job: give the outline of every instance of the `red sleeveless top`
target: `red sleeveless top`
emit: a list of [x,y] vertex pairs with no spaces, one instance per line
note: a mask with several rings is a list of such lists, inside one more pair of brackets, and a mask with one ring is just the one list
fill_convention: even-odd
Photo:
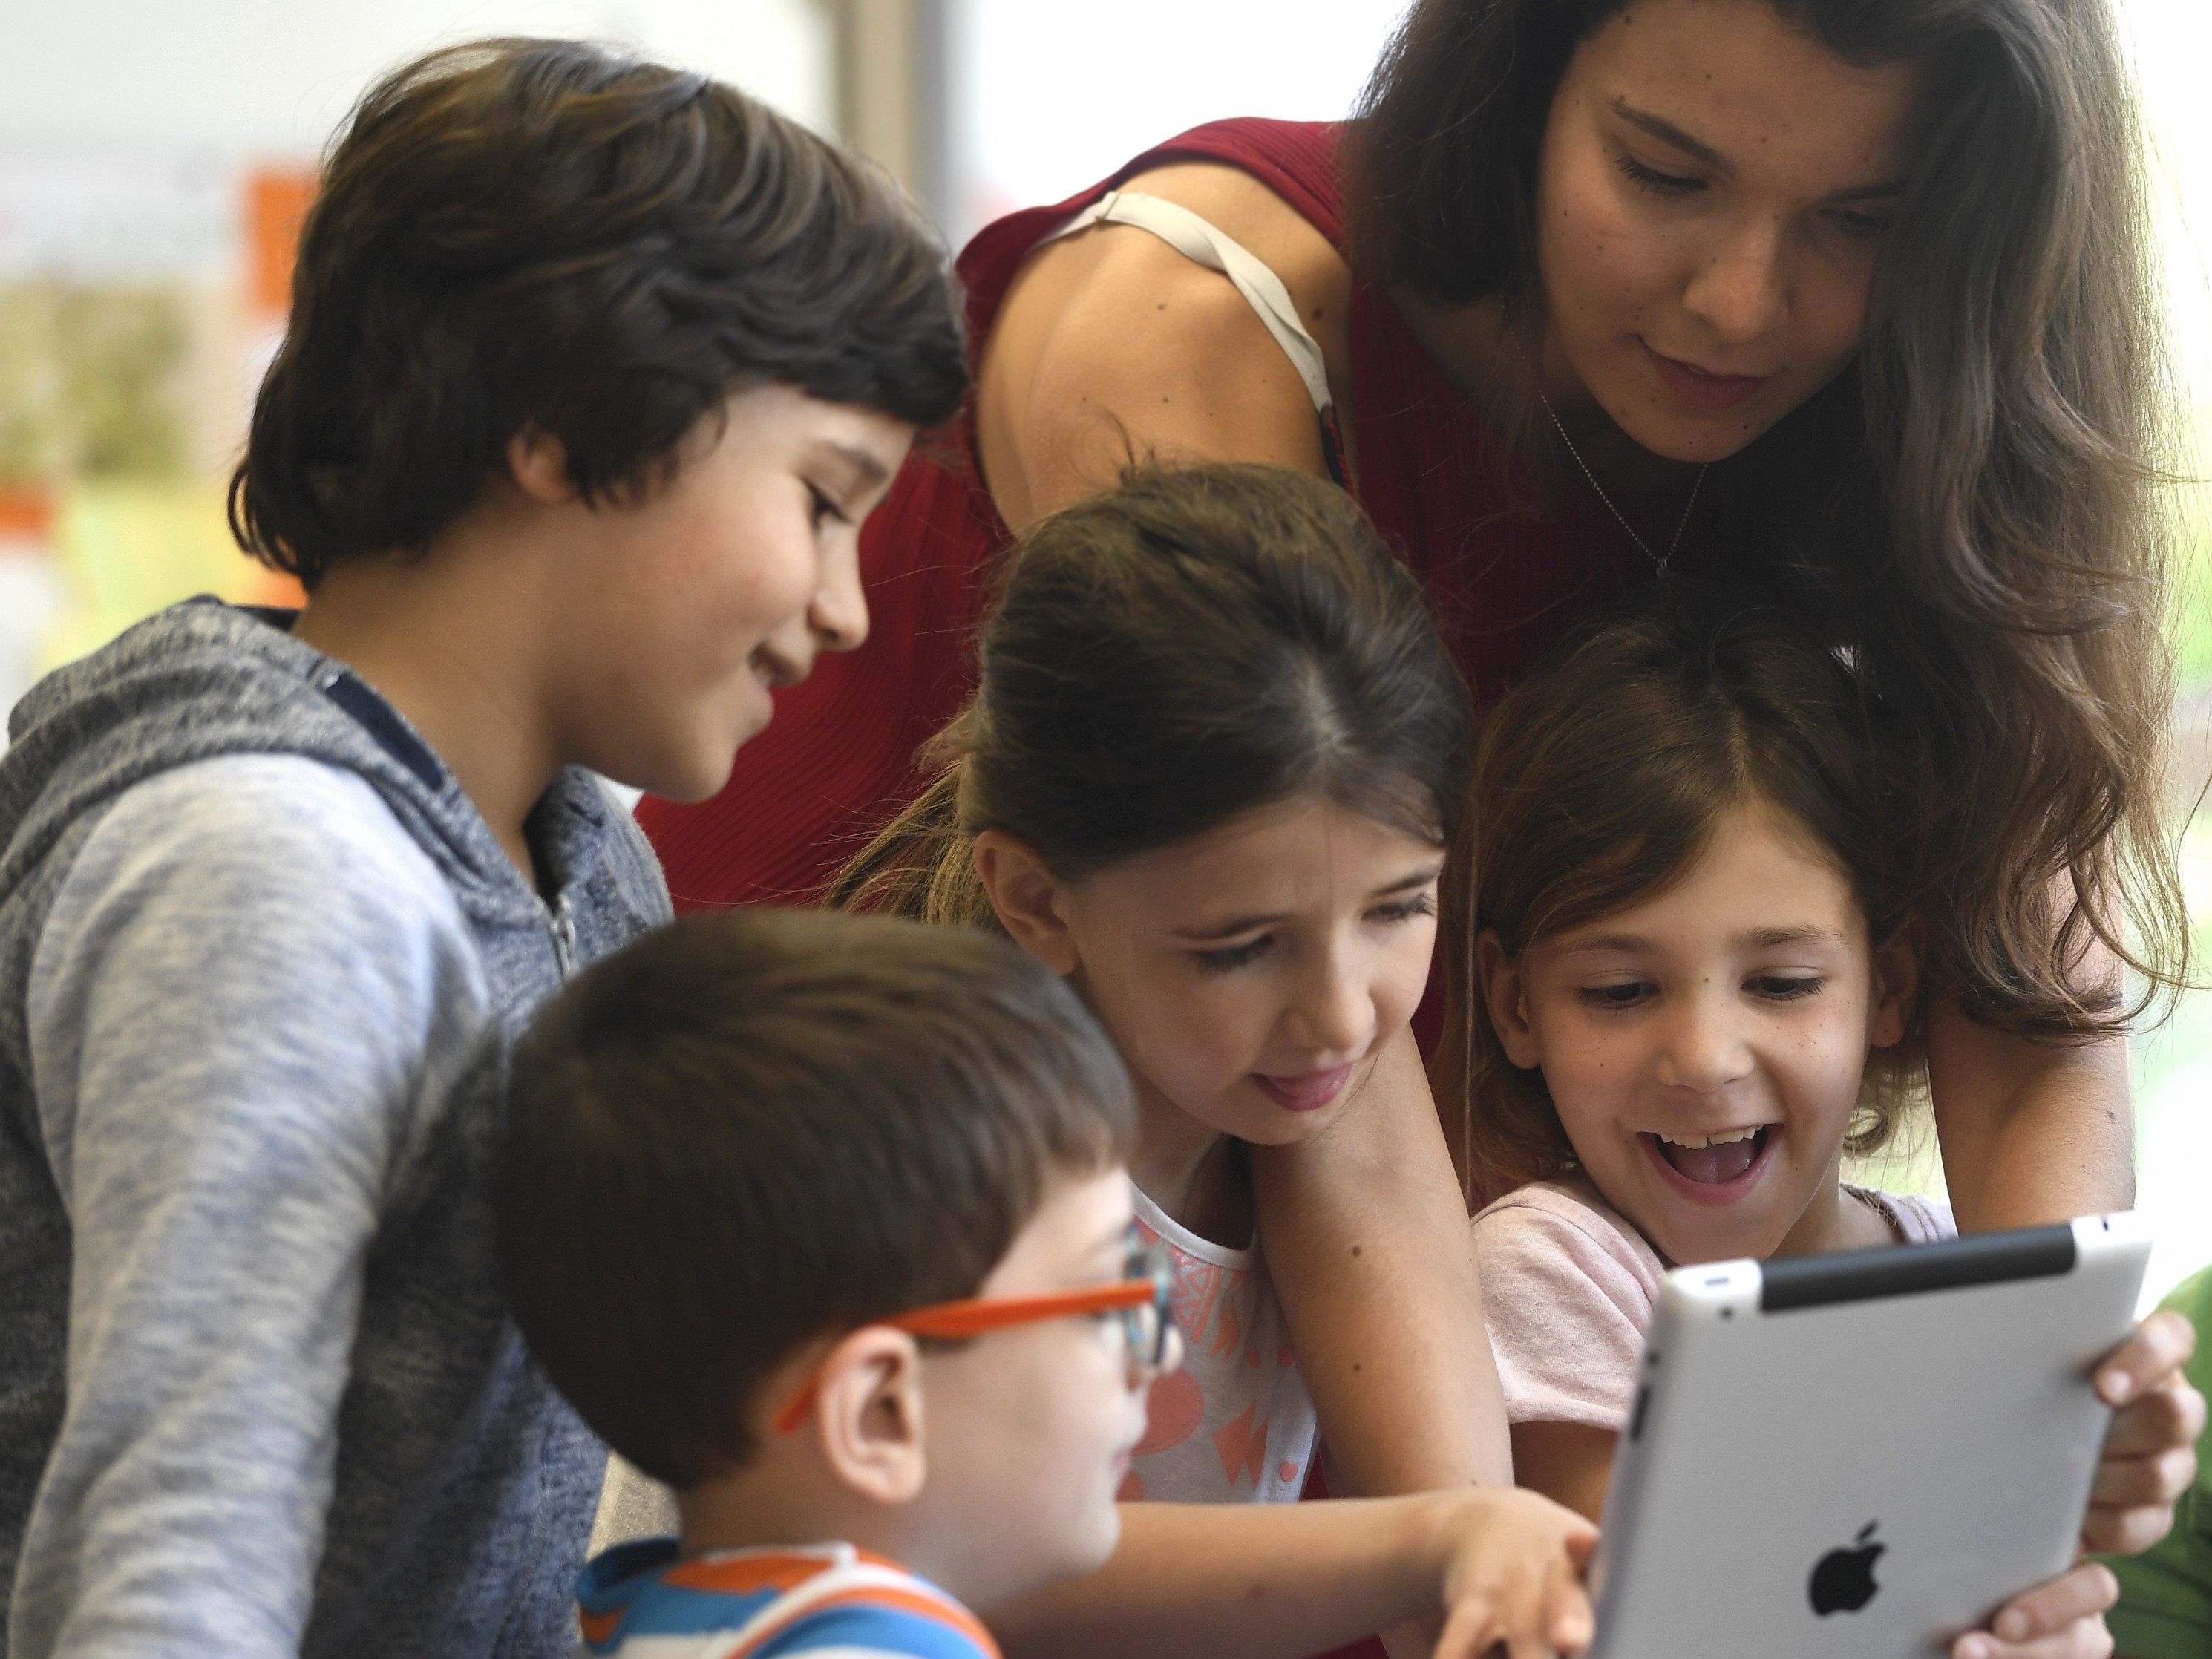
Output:
[[[980,479],[971,413],[964,412],[943,444],[919,446],[860,540],[872,634],[860,652],[818,659],[807,682],[779,694],[775,720],[740,751],[730,782],[713,800],[689,806],[647,798],[637,815],[661,857],[678,910],[736,903],[808,902],[919,787],[915,751],[957,712],[971,690],[972,637],[1009,532]],[[1420,578],[1479,706],[1488,704],[1574,622],[1650,584],[1653,567],[1593,497],[1576,494],[1541,522],[1511,514],[1493,491],[1492,441],[1472,407],[1419,347],[1385,296],[1355,279],[1351,318],[1358,501]],[[1016,270],[1049,232],[1130,176],[1175,161],[1224,162],[1255,176],[1340,248],[1344,243],[1336,125],[1241,118],[1201,126],[1134,159],[1111,178],[1060,204],[1015,213],[982,229],[958,258],[973,350],[978,355]],[[1383,1659],[1372,1639],[1329,1659]],[[1671,502],[1650,515],[1671,524],[1680,506]]]
[[[713,800],[689,807],[648,798],[638,816],[662,859],[677,909],[733,903],[807,902],[918,787],[915,751],[958,711],[970,688],[972,636],[1009,533],[980,479],[972,416],[965,412],[938,451],[920,447],[862,533],[860,552],[872,631],[860,652],[819,658],[808,681],[780,694],[774,722],[740,751],[729,784]],[[1572,623],[1650,583],[1653,567],[1589,494],[1578,490],[1543,521],[1510,514],[1494,494],[1492,443],[1474,410],[1421,349],[1384,295],[1355,281],[1351,321],[1358,501],[1421,579],[1479,705],[1487,705]],[[973,348],[977,353],[1018,268],[1048,233],[1129,176],[1171,161],[1226,162],[1255,177],[1340,247],[1344,244],[1336,125],[1244,118],[1201,126],[1131,161],[1114,177],[1061,204],[1011,215],[984,228],[959,256]],[[1678,507],[1661,507],[1648,516],[1668,520]]]

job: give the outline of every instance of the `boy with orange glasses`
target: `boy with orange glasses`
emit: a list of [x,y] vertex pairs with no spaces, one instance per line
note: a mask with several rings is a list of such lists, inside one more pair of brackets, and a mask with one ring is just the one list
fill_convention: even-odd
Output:
[[800,912],[747,911],[686,920],[592,969],[555,1002],[518,1051],[496,1194],[501,1269],[520,1328],[555,1383],[617,1453],[677,1490],[683,1534],[610,1549],[586,1568],[581,1595],[584,1634],[593,1652],[727,1656],[818,1649],[967,1659],[997,1650],[964,1603],[989,1605],[1103,1564],[1119,1536],[1115,1494],[1146,1424],[1145,1388],[1179,1359],[1163,1274],[1133,1251],[1125,1158],[1134,1129],[1129,1084],[1111,1047],[1071,994],[1001,940],[960,932]]
[[[654,1659],[778,1659],[802,1654],[996,1659],[998,1648],[969,1607],[991,1611],[1104,1564],[1119,1538],[1115,1495],[1146,1425],[1145,1389],[1181,1360],[1163,1268],[1133,1247],[1127,1160],[1136,1124],[1130,1083],[1112,1046],[1067,986],[997,936],[854,915],[743,909],[684,920],[599,963],[571,984],[518,1047],[495,1190],[501,1273],[518,1323],[554,1383],[618,1454],[674,1489],[681,1536],[635,1540],[604,1552],[586,1570],[580,1600],[588,1650]],[[1148,1656],[1306,1651],[1299,1636],[1407,1616],[1434,1595],[1451,1617],[1444,1652],[1552,1652],[1551,1631],[1589,1623],[1579,1573],[1589,1525],[1532,1493],[1474,1491],[1292,1507],[1249,1527],[1249,1506],[1189,1506],[1194,1551],[1233,1563],[1182,1642],[1146,1644]],[[1028,1647],[1055,1656],[1133,1651],[1103,1614]]]

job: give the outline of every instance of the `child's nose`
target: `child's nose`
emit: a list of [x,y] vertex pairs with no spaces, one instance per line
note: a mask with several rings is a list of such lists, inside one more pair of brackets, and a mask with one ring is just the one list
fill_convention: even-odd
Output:
[[821,651],[842,653],[856,650],[867,638],[870,628],[870,616],[855,556],[833,560],[809,606],[808,623]]
[[1749,1050],[1717,999],[1698,994],[1681,1000],[1664,1036],[1658,1060],[1658,1079],[1667,1086],[1711,1094],[1747,1074],[1750,1066]]
[[1288,1015],[1287,1024],[1291,1039],[1302,1047],[1334,1056],[1351,1057],[1365,1052],[1372,1039],[1373,1006],[1364,988],[1342,974],[1323,971],[1310,978]]

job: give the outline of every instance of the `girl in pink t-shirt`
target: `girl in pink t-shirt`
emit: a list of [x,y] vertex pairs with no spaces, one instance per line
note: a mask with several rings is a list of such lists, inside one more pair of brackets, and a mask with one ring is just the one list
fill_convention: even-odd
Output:
[[[1481,736],[1447,908],[1455,1007],[1437,1074],[1473,1178],[1498,1196],[1476,1217],[1474,1231],[1520,1481],[1598,1518],[1662,1273],[1676,1264],[1923,1243],[1955,1231],[1946,1206],[1852,1186],[1839,1173],[1844,1157],[1883,1146],[1922,1087],[1920,972],[1889,768],[1905,753],[1884,706],[1846,656],[1759,611],[1699,612],[1678,596],[1670,610],[1589,633],[1497,706]],[[2108,1652],[2100,1614],[2112,1599],[2109,1574],[2087,1566],[2033,1593],[2051,1636],[2029,1646],[1978,1632],[1960,1639],[1960,1659]]]

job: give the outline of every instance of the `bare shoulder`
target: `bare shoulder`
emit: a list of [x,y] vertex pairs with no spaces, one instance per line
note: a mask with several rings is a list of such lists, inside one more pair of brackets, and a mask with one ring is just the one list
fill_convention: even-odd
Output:
[[[978,438],[986,474],[1009,524],[1018,524],[1109,482],[1130,458],[1258,459],[1317,471],[1324,465],[1311,403],[1290,361],[1229,282],[1141,229],[1104,225],[1041,250],[1014,278],[983,349],[978,386]],[[1187,164],[1137,175],[1126,188],[1160,196],[1200,214],[1277,272],[1329,362],[1331,381],[1348,385],[1349,270],[1324,237],[1257,180],[1226,167]]]
[[1267,265],[1288,287],[1308,327],[1322,338],[1323,330],[1345,315],[1352,287],[1349,265],[1334,245],[1301,214],[1253,175],[1226,165],[1176,162],[1133,176],[1122,189],[1158,197],[1195,212]]

